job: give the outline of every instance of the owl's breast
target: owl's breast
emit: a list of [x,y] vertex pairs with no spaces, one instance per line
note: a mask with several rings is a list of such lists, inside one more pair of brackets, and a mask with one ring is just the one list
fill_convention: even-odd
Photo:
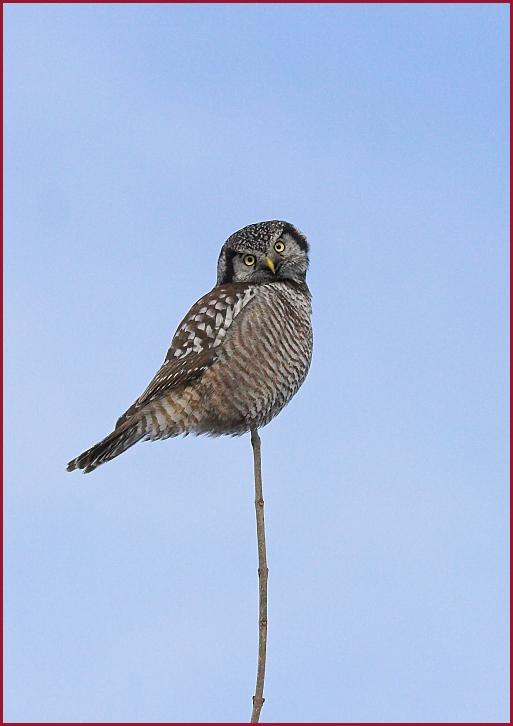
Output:
[[312,350],[311,307],[308,286],[285,282],[275,282],[256,286],[254,297],[230,327],[216,361],[202,377],[197,387],[205,406],[200,432],[241,434],[253,427],[263,427],[288,403],[304,381],[309,368]]

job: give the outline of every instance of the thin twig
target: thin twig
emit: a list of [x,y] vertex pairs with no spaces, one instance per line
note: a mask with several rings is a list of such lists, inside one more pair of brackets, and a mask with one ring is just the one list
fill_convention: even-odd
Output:
[[253,449],[255,492],[255,503],[258,553],[259,599],[259,641],[256,685],[251,718],[251,723],[258,723],[262,707],[265,700],[263,696],[266,661],[267,628],[267,588],[268,572],[266,554],[264,510],[261,469],[261,453],[260,438],[255,428],[251,432],[251,441]]

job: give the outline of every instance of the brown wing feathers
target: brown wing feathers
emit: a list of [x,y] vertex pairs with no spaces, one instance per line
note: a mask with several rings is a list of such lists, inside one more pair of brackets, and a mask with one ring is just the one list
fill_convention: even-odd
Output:
[[[185,432],[177,423],[176,408],[185,419],[192,392],[187,396],[187,387],[200,377],[216,360],[218,352],[233,321],[254,295],[254,288],[246,284],[225,284],[214,289],[195,303],[180,325],[176,332],[163,364],[144,392],[117,421],[114,431],[100,442],[68,463],[68,471],[79,468],[87,473],[103,463],[117,456],[142,438],[163,438]],[[168,400],[173,398],[173,391],[176,391],[176,401]]]

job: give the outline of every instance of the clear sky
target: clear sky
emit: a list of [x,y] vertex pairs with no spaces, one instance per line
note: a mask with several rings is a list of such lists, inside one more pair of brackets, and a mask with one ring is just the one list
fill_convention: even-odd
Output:
[[507,721],[507,634],[507,78],[508,8],[504,5],[314,5],[17,4],[5,6],[6,590],[6,721],[248,721],[256,667],[257,586],[251,450],[248,438],[192,438],[140,444],[89,476],[65,473],[65,462],[106,434],[160,365],[176,325],[194,301],[213,286],[219,247],[230,233],[251,222],[279,217],[295,223],[310,238],[315,347],[311,375],[291,405],[262,432],[269,561],[269,644],[264,721]]

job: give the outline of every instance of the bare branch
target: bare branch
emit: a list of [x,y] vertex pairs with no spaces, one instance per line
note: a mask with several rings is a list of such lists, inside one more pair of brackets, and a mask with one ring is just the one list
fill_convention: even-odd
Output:
[[264,508],[261,469],[261,451],[260,438],[256,429],[251,429],[251,441],[253,449],[255,492],[255,502],[258,552],[259,600],[259,634],[258,657],[256,685],[251,718],[251,723],[258,723],[265,698],[263,697],[266,663],[267,627],[267,588],[268,572],[266,554]]

